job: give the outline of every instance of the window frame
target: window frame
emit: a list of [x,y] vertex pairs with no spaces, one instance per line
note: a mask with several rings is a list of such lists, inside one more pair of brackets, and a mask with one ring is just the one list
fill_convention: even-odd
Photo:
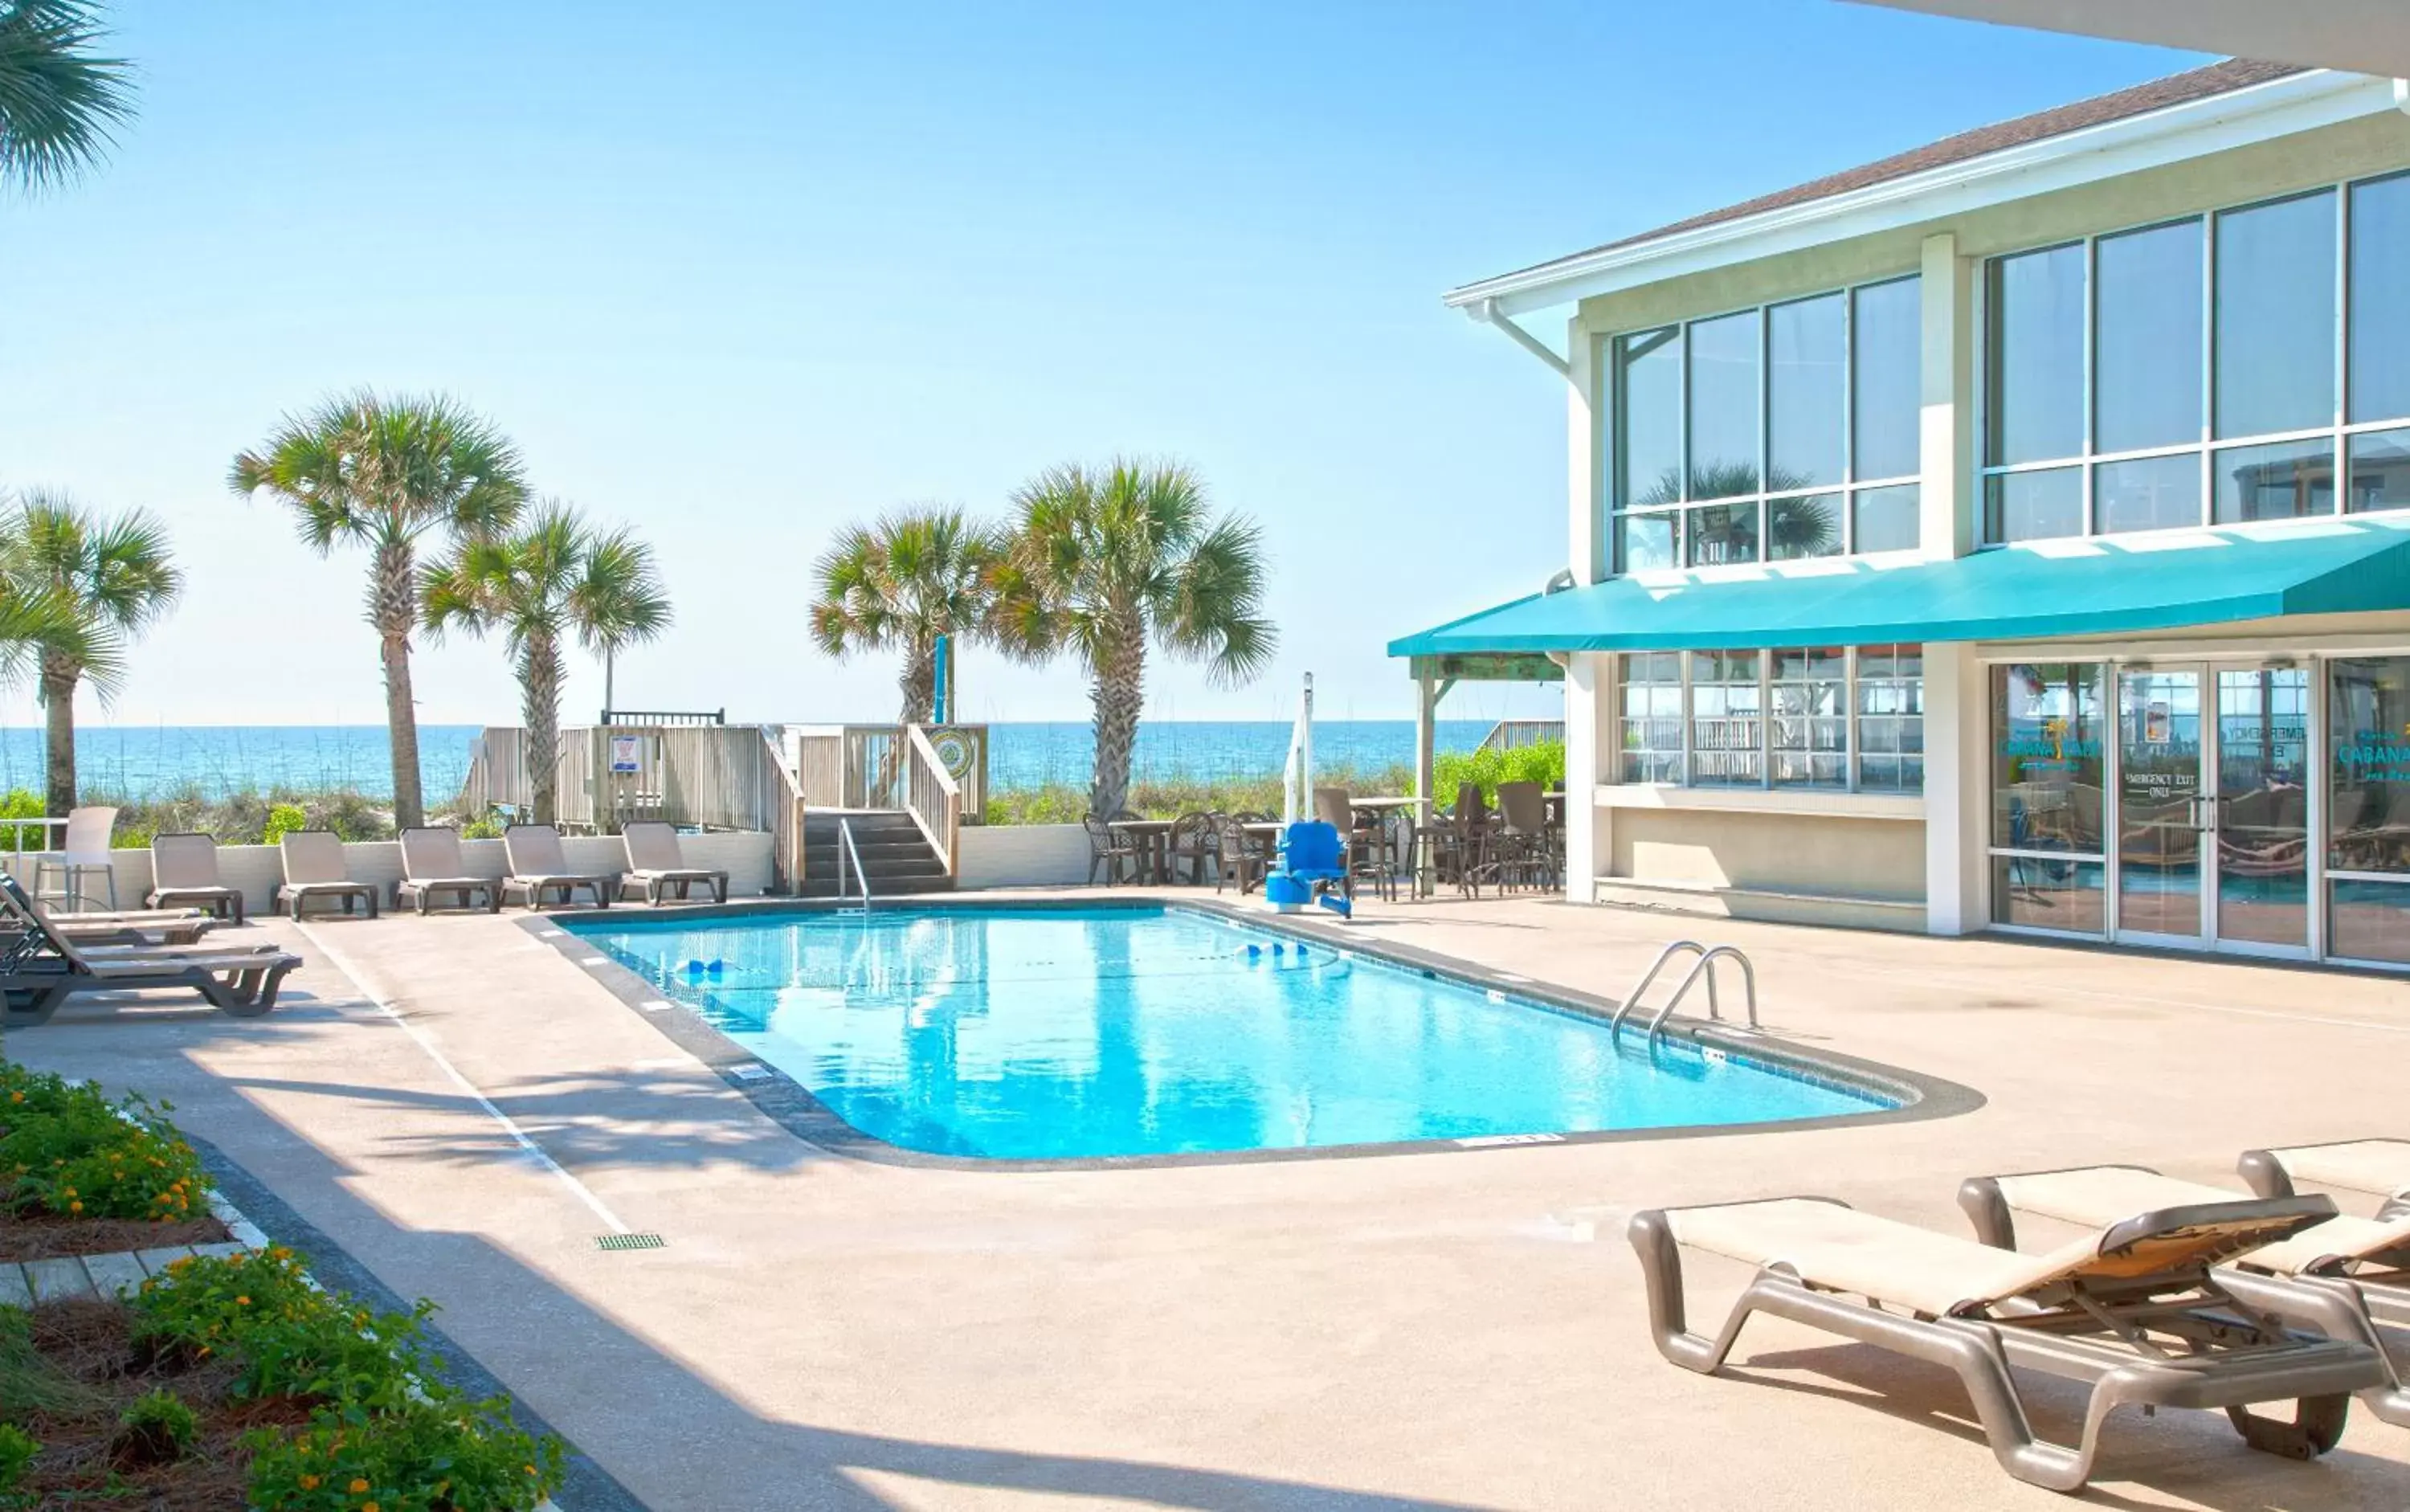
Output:
[[[2350,443],[2360,434],[2410,429],[2410,414],[2351,422],[2353,191],[2366,185],[2410,178],[2408,169],[2329,181],[2185,215],[2153,217],[2069,238],[2056,238],[1987,255],[1974,284],[1974,327],[1981,350],[1975,366],[1977,453],[1973,494],[1975,549],[2001,549],[2021,544],[1994,536],[1991,514],[1992,479],[2022,473],[2073,470],[2079,481],[2082,531],[2072,535],[2027,538],[2058,541],[2107,539],[2152,532],[2098,531],[2098,468],[2117,462],[2189,456],[2199,458],[2201,516],[2194,523],[2158,530],[2218,529],[2216,454],[2238,447],[2319,441],[2330,444],[2334,505],[2327,514],[2295,516],[2296,521],[2329,519],[2351,514]],[[2333,268],[2333,412],[2323,426],[2229,437],[2214,434],[2217,371],[2217,225],[2219,217],[2320,195],[2332,196],[2335,235]],[[2199,435],[2190,442],[2107,452],[2098,450],[2098,375],[2099,314],[2099,242],[2119,237],[2185,224],[2199,225],[2202,261]],[[2067,457],[2015,463],[1991,462],[1992,429],[1998,399],[1992,361],[1996,341],[1992,269],[2004,258],[2081,245],[2084,275],[2081,452]]]
[[[1895,658],[1902,646],[1915,647],[1920,669],[1914,679],[1889,675],[1876,679],[1886,684],[1916,684],[1916,714],[1874,716],[1917,725],[1918,750],[1876,753],[1896,761],[1914,755],[1921,779],[1918,787],[1867,786],[1863,778],[1859,700],[1862,647],[1844,646],[1843,717],[1846,785],[1774,781],[1774,714],[1772,699],[1775,660],[1779,651],[1800,647],[1713,647],[1616,652],[1613,665],[1618,738],[1612,777],[1602,779],[1600,786],[1673,789],[1704,793],[1776,792],[1811,796],[1863,795],[1920,800],[1924,799],[1924,643],[1881,643]],[[1694,656],[1745,652],[1757,658],[1758,778],[1755,782],[1699,781],[1696,775],[1700,748],[1695,737]],[[1634,686],[1679,688],[1680,749],[1643,748],[1652,757],[1676,756],[1680,781],[1628,780],[1625,773],[1625,690]],[[1625,676],[1625,659],[1667,655],[1677,658],[1678,682],[1651,680],[1635,683]],[[1707,686],[1743,686],[1710,682]]]
[[[1595,369],[1604,376],[1599,439],[1610,575],[1627,575],[1634,571],[1685,571],[1772,564],[1772,507],[1777,501],[1830,499],[1834,505],[1840,549],[1815,560],[1836,560],[1866,555],[1857,549],[1854,505],[1859,491],[1923,484],[1923,472],[1880,477],[1857,477],[1858,295],[1865,290],[1921,281],[1922,269],[1909,269],[1749,304],[1644,325],[1601,336]],[[1826,298],[1838,298],[1842,331],[1840,478],[1830,485],[1797,491],[1770,488],[1773,311]],[[1691,327],[1753,312],[1757,317],[1757,491],[1711,501],[1691,497]],[[1672,503],[1633,506],[1627,499],[1628,420],[1622,355],[1626,342],[1669,329],[1680,366],[1675,384],[1680,399],[1675,441],[1680,463],[1682,496]],[[1758,521],[1756,556],[1751,562],[1693,565],[1689,560],[1694,537],[1689,522],[1694,511],[1713,507],[1753,508]],[[1666,518],[1673,524],[1673,560],[1669,569],[1631,567],[1626,560],[1624,521],[1644,518]]]

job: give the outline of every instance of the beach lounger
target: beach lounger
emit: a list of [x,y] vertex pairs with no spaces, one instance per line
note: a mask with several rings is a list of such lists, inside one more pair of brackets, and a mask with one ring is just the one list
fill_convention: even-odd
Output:
[[[2384,1221],[2339,1214],[2293,1236],[2235,1257],[2219,1272],[2220,1283],[2239,1300],[2291,1324],[2340,1339],[2357,1339],[2376,1348],[2387,1366],[2387,1381],[2361,1392],[2361,1403],[2384,1421],[2410,1428],[2410,1390],[2403,1381],[2410,1363],[2410,1330],[2388,1342],[2382,1330],[2410,1330],[2410,1213]],[[2015,1214],[2025,1214],[2094,1228],[2137,1210],[2243,1200],[2243,1194],[2129,1166],[2101,1166],[1969,1179],[1962,1185],[1958,1199],[1982,1243],[2005,1249],[2016,1248]]]
[[2386,1214],[2410,1210],[2410,1140],[2369,1139],[2316,1145],[2245,1151],[2237,1166],[2247,1185],[2263,1196],[2290,1196],[2297,1188],[2337,1189],[2374,1194],[2386,1199]]
[[578,889],[588,891],[597,909],[607,909],[622,880],[617,872],[595,875],[572,873],[557,828],[547,824],[515,824],[506,828],[503,838],[511,874],[503,883],[505,902],[515,890],[531,911],[543,906],[548,894],[557,893],[563,907],[573,905]]
[[[2341,1437],[2352,1394],[2387,1384],[2388,1365],[2364,1341],[2302,1337],[2231,1297],[2210,1270],[2237,1255],[2280,1242],[2336,1214],[2331,1199],[2303,1197],[2181,1205],[2134,1214],[2047,1254],[2027,1255],[1858,1212],[1832,1199],[1795,1198],[1636,1214],[1628,1232],[1643,1269],[1655,1343],[1667,1360],[1704,1374],[1718,1371],[1749,1316],[1761,1311],[1955,1371],[1998,1461],[2012,1477],[2057,1491],[2078,1490],[2091,1478],[2103,1421],[2118,1406],[2222,1408],[2251,1447],[2301,1460],[2328,1451]],[[1688,1332],[1680,1257],[1686,1246],[1761,1268],[1715,1338]],[[2011,1367],[2072,1379],[2092,1388],[2080,1441],[2073,1448],[2037,1439]],[[2246,1410],[2253,1403],[2296,1401],[2296,1421],[2282,1423]]]
[[211,836],[196,833],[173,833],[155,836],[151,847],[153,869],[153,887],[145,901],[150,908],[197,907],[240,924],[245,923],[245,906],[241,891],[223,884],[217,866],[217,843]]
[[341,899],[345,915],[354,914],[356,902],[365,902],[369,919],[379,915],[377,889],[371,884],[350,880],[341,837],[328,831],[292,831],[281,836],[280,847],[283,879],[273,893],[272,907],[288,910],[297,923],[302,919],[306,904],[312,899]]
[[0,1001],[5,1001],[7,1027],[41,1025],[71,997],[84,993],[177,988],[196,991],[214,1007],[238,1017],[258,1016],[272,1010],[283,977],[302,962],[272,945],[229,949],[207,947],[85,946],[56,932],[14,880],[0,874],[0,913],[14,934],[0,949]]
[[16,912],[36,913],[52,931],[81,945],[186,945],[196,943],[221,922],[214,915],[193,908],[156,909],[97,911],[58,914],[31,894],[9,874],[0,869],[0,928],[11,928]]
[[680,901],[690,900],[692,885],[702,881],[712,889],[714,902],[726,903],[729,895],[729,873],[686,866],[675,826],[664,821],[636,821],[625,824],[621,835],[630,864],[621,884],[621,896],[635,888],[648,904],[658,904],[673,885]]
[[502,894],[499,881],[469,875],[462,860],[457,832],[447,828],[405,828],[399,836],[404,875],[396,885],[395,907],[414,906],[421,915],[427,914],[438,897],[451,896],[462,909],[482,906],[486,912],[500,912]]

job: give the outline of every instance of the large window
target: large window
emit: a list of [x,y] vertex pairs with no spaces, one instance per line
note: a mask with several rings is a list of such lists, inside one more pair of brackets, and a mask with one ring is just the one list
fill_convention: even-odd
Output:
[[2410,964],[2410,658],[2341,658],[2328,663],[2330,771],[2328,867],[2330,951],[2346,958]]
[[1992,894],[1996,923],[2094,934],[2106,930],[2106,846],[2103,818],[2105,759],[2104,666],[2098,662],[1997,665],[1992,673]]
[[2410,174],[2398,175],[1991,259],[1984,273],[1983,533],[1990,544],[2410,507]]
[[1618,337],[1612,344],[1613,421],[1610,430],[1617,569],[1621,572],[1795,560],[1917,546],[1921,298],[1918,279],[1911,277]]
[[1922,647],[1892,646],[1628,653],[1618,658],[1622,782],[1720,788],[1798,788],[1914,794],[1923,791]]

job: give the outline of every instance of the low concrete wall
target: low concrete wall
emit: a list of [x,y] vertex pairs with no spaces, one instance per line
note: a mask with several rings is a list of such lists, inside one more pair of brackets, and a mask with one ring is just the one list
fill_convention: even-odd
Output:
[[[679,836],[684,858],[690,866],[729,871],[732,897],[756,896],[767,891],[771,880],[771,836],[762,832],[717,832]],[[217,864],[222,882],[241,889],[248,910],[267,913],[283,873],[280,848],[262,845],[220,846]],[[349,875],[356,880],[375,884],[387,902],[401,873],[399,841],[347,843],[344,848]],[[562,843],[569,866],[600,874],[627,868],[624,844],[617,836],[567,836]],[[152,883],[151,851],[128,849],[111,852],[119,907],[139,909]],[[507,857],[501,840],[472,839],[461,842],[464,865],[472,875],[500,880],[507,873]],[[36,853],[26,852],[20,879],[30,888],[35,879]],[[85,880],[86,894],[98,905],[101,886],[96,877]],[[14,855],[0,854],[0,864],[14,864]]]
[[1606,870],[1595,881],[1599,902],[1717,916],[1918,931],[1925,924],[1923,821],[1822,815],[1617,808],[1607,823]]
[[1085,884],[1090,877],[1090,845],[1083,826],[1074,824],[965,826],[960,833],[961,854],[957,879],[958,889]]

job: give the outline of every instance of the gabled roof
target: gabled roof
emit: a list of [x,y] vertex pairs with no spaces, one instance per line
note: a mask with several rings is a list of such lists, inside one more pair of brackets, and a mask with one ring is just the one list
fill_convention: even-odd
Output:
[[[2335,112],[2301,111],[2314,95],[2354,94],[2345,114],[2389,106],[2390,100],[2356,87],[2381,83],[2282,63],[2229,60],[2078,102],[1957,134],[1924,147],[1464,286],[1447,296],[1449,304],[1474,305],[1486,297],[1504,295],[1502,305],[1532,309],[1539,301],[1521,295],[1604,266],[1635,264],[1666,251],[1744,235],[1753,225],[1798,223],[1826,212],[1836,215],[1877,198],[1904,200],[1926,184],[1984,176],[1996,165],[2003,179],[2049,156],[2078,153],[2103,140],[2130,142],[2135,130],[2158,130],[2140,118],[2160,116],[2170,132],[2221,115],[2268,111],[2271,124],[2289,106],[2284,130],[2322,124]],[[2258,90],[2249,105],[2238,100],[2229,111],[2222,97]],[[1575,298],[1595,290],[1575,289]]]

